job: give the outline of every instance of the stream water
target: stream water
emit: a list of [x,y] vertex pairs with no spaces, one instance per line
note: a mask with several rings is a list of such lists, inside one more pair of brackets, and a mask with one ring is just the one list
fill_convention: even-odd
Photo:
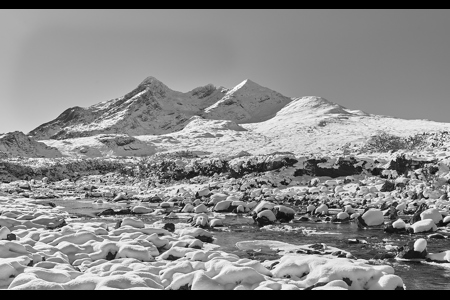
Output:
[[[241,241],[256,240],[274,240],[299,245],[321,243],[348,251],[358,258],[370,260],[374,263],[392,266],[395,270],[395,274],[402,278],[408,290],[450,290],[450,264],[439,264],[420,262],[409,262],[397,261],[393,258],[385,259],[376,259],[381,255],[387,253],[386,246],[402,246],[421,237],[426,238],[427,234],[403,235],[386,233],[381,229],[361,229],[353,222],[341,224],[321,223],[311,221],[285,224],[260,228],[255,225],[243,222],[245,218],[237,215],[226,215],[232,225],[222,228],[214,229],[212,233],[216,239],[214,243],[221,246],[221,250],[239,255],[241,257],[246,257],[263,261],[267,259],[276,259],[280,257],[274,253],[268,253],[253,251],[244,251],[237,248],[236,243]],[[66,211],[77,215],[94,216],[94,213],[110,208],[124,207],[131,204],[113,204],[107,203],[99,205],[90,200],[52,200],[56,204],[63,207]],[[450,250],[450,239],[427,239],[427,251],[433,253]],[[137,216],[148,224],[161,220],[161,216]],[[163,221],[174,223],[186,222],[186,219],[170,219]],[[108,217],[108,222],[119,220],[122,216]],[[104,221],[104,218],[85,218],[90,221]],[[357,239],[361,243],[351,243],[349,239],[353,240]]]

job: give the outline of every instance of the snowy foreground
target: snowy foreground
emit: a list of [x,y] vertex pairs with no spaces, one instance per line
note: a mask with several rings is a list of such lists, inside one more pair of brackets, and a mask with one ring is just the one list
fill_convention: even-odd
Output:
[[204,229],[192,227],[171,232],[156,225],[146,224],[134,217],[124,217],[119,227],[103,222],[69,222],[66,226],[60,227],[63,218],[67,218],[67,213],[55,207],[32,203],[26,198],[1,197],[2,209],[0,237],[0,284],[3,289],[164,289],[170,290],[187,289],[235,290],[244,289],[271,289],[275,290],[304,289],[404,289],[403,280],[394,274],[394,269],[387,265],[370,265],[364,260],[334,257],[330,254],[318,255],[285,254],[278,260],[261,262],[245,258],[241,259],[235,255],[221,251],[213,244],[201,241],[212,237],[211,233]]

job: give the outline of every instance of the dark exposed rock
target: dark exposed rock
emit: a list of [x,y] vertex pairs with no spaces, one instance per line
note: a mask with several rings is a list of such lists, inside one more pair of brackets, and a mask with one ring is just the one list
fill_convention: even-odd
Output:
[[17,238],[15,234],[11,233],[9,234],[7,234],[7,238],[6,239],[10,241],[18,240],[17,239]]
[[435,234],[431,234],[427,236],[430,239],[444,239],[448,238],[444,235],[437,233],[433,233]]
[[212,243],[214,240],[214,238],[209,236],[205,236],[199,235],[200,236],[196,236],[195,238],[203,242],[208,243]]
[[324,163],[328,160],[324,159],[311,159],[307,160],[304,164],[304,169],[301,175],[320,176],[328,176],[332,178],[335,178],[343,176],[349,176],[361,173],[363,168],[360,166],[356,167],[354,166],[358,161],[353,157],[348,158],[350,159],[339,158],[335,164],[337,168],[323,168],[316,165],[320,163]]
[[169,231],[170,232],[174,232],[175,230],[175,225],[172,223],[165,223],[163,227],[163,229],[165,229]]
[[114,253],[108,252],[105,259],[109,261],[115,259],[115,258],[117,254],[118,253]]
[[391,225],[393,224],[386,224],[384,228],[384,232],[388,233],[392,233],[403,234],[407,233],[406,229],[404,228],[395,228]]
[[428,253],[426,249],[421,252],[415,251],[414,248],[413,242],[409,242],[408,244],[403,246],[398,249],[397,257],[404,259],[425,259]]
[[115,211],[111,208],[109,208],[101,212],[97,213],[97,216],[101,216],[114,215],[115,213]]
[[97,213],[97,216],[112,215],[122,215],[133,214],[133,213],[130,207],[127,207],[127,208],[116,210],[109,208],[101,212]]
[[267,218],[268,217],[263,216],[261,217],[256,217],[255,220],[257,223],[259,227],[264,227],[264,226],[273,224],[274,223]]
[[310,286],[305,288],[304,290],[312,290],[314,288],[326,285],[329,282],[319,282],[317,283],[316,283]]
[[395,186],[394,182],[387,180],[386,180],[383,185],[381,189],[379,190],[382,192],[390,192],[394,190],[395,190]]
[[279,210],[279,209],[275,207],[273,211],[277,220],[283,223],[286,223],[294,219],[295,214],[288,214],[284,212]]
[[123,220],[118,220],[116,223],[114,228],[117,229],[121,227],[122,221]]

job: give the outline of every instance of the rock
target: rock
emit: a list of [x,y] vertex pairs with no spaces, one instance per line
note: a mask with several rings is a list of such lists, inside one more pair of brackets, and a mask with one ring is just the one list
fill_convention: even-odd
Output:
[[296,212],[292,209],[288,207],[281,205],[276,205],[275,207],[274,205],[273,211],[276,218],[278,220],[281,222],[288,222],[294,219],[295,213]]
[[220,193],[216,193],[210,196],[210,204],[215,205],[221,201],[226,200],[226,199],[228,196],[228,195]]
[[441,263],[446,263],[450,262],[450,252],[448,249],[447,251],[443,251],[438,253],[428,253],[427,257],[427,260],[436,262]]
[[431,234],[426,237],[429,239],[446,239],[447,237],[447,236],[437,233],[433,233],[435,234]]
[[390,192],[394,190],[395,190],[395,184],[392,182],[388,180],[386,180],[380,190],[382,192]]
[[114,228],[116,229],[120,228],[122,224],[122,220],[118,220],[115,225]]
[[144,222],[136,218],[132,217],[126,217],[122,219],[122,223],[121,226],[125,226],[128,225],[137,228],[144,228],[145,226]]
[[128,198],[126,194],[124,193],[119,193],[113,200],[113,202],[116,202],[124,200],[128,200]]
[[354,208],[350,205],[347,205],[343,208],[345,208],[345,212],[349,214],[350,215],[352,215],[354,212],[355,214],[355,212]]
[[357,239],[348,239],[348,243],[351,244],[358,244],[361,242]]
[[258,224],[260,227],[272,224],[276,221],[276,217],[274,213],[270,210],[264,210],[260,212],[259,212],[254,219]]
[[318,215],[324,215],[328,214],[328,206],[326,204],[322,204],[318,206],[315,210],[313,214]]
[[170,232],[175,232],[175,224],[171,223],[165,223],[163,227],[163,229],[165,229],[169,231]]
[[233,208],[232,207],[231,205],[233,201],[231,200],[221,200],[223,201],[219,201],[214,207],[213,211],[218,212],[231,212]]
[[404,229],[406,226],[405,221],[404,223],[403,219],[400,218],[398,219],[392,223],[393,228],[398,229]]
[[192,204],[188,203],[182,208],[181,212],[186,213],[190,213],[194,212],[194,206]]
[[97,216],[104,216],[111,215],[115,215],[115,211],[111,208],[109,208],[101,212],[97,213]]
[[208,210],[206,206],[202,203],[200,204],[194,208],[194,212],[197,213],[201,213],[208,212]]
[[442,224],[445,226],[450,223],[450,216],[447,216],[443,219]]
[[167,202],[162,202],[161,204],[160,202],[160,206],[159,204],[160,208],[161,208],[165,209],[170,208],[172,207],[171,203]]
[[0,228],[0,240],[4,240],[7,239],[8,236],[11,232],[8,227],[7,227],[4,226]]
[[413,233],[428,232],[432,232],[437,231],[437,227],[433,220],[431,219],[424,219],[426,220],[422,220],[415,223],[408,228],[408,232],[409,231]]
[[25,182],[26,183],[19,183],[19,186],[18,187],[22,189],[29,190],[31,190],[31,187],[29,183]]
[[426,258],[428,254],[426,248],[427,243],[425,239],[419,239],[414,242],[414,245],[411,241],[406,245],[399,248],[398,252],[396,257],[404,259],[424,259]]
[[17,240],[17,238],[15,234],[11,233],[7,235],[6,240],[11,241]]
[[420,252],[424,252],[422,251],[426,250],[427,245],[427,241],[425,239],[421,238],[419,239],[417,239],[414,244],[414,251]]
[[337,219],[340,220],[346,220],[350,218],[349,214],[346,212],[339,212],[336,216]]
[[384,222],[384,218],[383,214],[381,210],[372,208],[365,212],[361,217],[364,221],[367,226],[375,226],[382,225]]
[[154,203],[158,203],[162,201],[162,200],[161,198],[157,196],[154,196],[150,198],[149,201],[149,202]]
[[420,214],[421,220],[428,219],[432,219],[436,225],[437,224],[440,223],[442,219],[442,216],[440,212],[435,208],[431,208],[424,211]]
[[210,225],[210,227],[222,227],[223,225],[223,223],[221,219],[211,219],[209,223]]
[[153,209],[148,207],[142,206],[136,206],[131,209],[132,213],[137,214],[144,214],[153,212]]

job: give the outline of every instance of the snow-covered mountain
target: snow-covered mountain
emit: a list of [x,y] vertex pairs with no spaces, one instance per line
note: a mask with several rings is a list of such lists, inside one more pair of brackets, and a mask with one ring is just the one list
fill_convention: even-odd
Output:
[[289,98],[247,79],[230,89],[209,84],[185,93],[172,90],[154,77],[148,77],[132,91],[122,97],[99,103],[86,108],[74,107],[65,111],[53,121],[43,124],[30,132],[29,136],[59,150],[63,155],[81,157],[110,156],[134,156],[151,155],[157,152],[178,151],[188,150],[205,155],[228,155],[245,151],[252,154],[262,154],[274,152],[290,152],[300,155],[307,153],[328,153],[338,150],[347,144],[362,144],[371,136],[382,130],[400,136],[407,136],[423,132],[450,131],[450,124],[425,120],[406,120],[387,116],[373,115],[357,109],[350,109],[323,98],[314,96]]
[[261,86],[254,82],[248,79],[246,79],[235,87],[227,92],[220,100],[205,109],[202,116],[207,119],[221,119],[230,120],[240,124],[245,123],[250,123],[266,121],[274,116],[279,110],[292,101],[290,98],[284,96],[277,92]]
[[122,97],[93,105],[87,108],[77,107],[69,108],[55,119],[38,127],[30,132],[28,135],[38,140],[49,139],[61,139],[91,136],[98,134],[115,133],[134,135],[163,134],[182,130],[192,116],[201,116],[207,119],[223,119],[241,123],[257,122],[266,120],[273,116],[278,110],[291,101],[291,99],[269,89],[261,86],[249,80],[244,81],[231,90],[221,87],[217,88],[210,84],[185,93],[172,90],[154,77],[147,77],[137,88]]

